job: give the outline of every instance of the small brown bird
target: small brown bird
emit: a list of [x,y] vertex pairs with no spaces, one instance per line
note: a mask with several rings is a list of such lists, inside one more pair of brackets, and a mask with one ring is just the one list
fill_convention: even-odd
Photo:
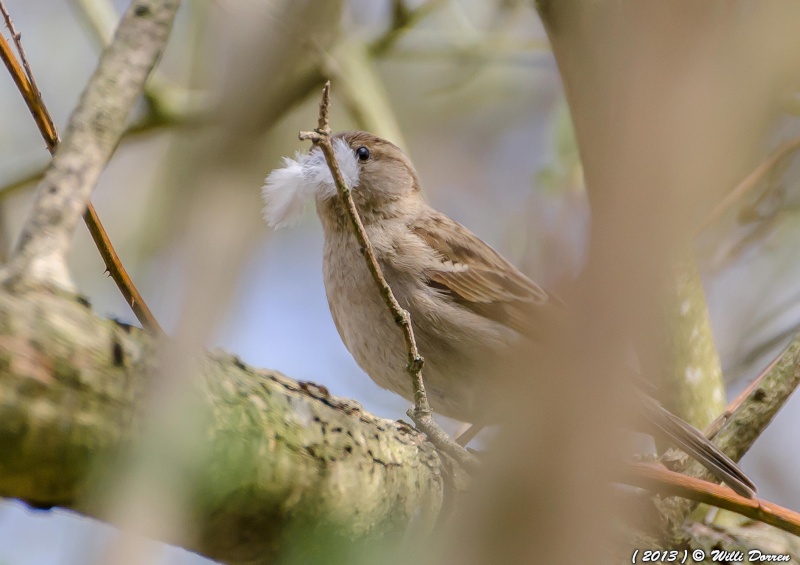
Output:
[[[537,319],[552,309],[552,297],[468,229],[428,205],[421,194],[418,176],[409,158],[395,144],[365,132],[343,132],[333,137],[335,153],[381,268],[400,305],[409,311],[419,350],[425,360],[424,377],[431,407],[441,414],[466,422],[485,422],[498,388],[492,378],[516,345],[532,342]],[[296,221],[308,199],[314,197],[325,236],[323,269],[327,297],[334,322],[344,343],[361,368],[379,385],[412,401],[412,385],[406,369],[407,355],[403,340],[370,275],[320,149],[314,148],[309,155],[298,155],[268,176],[263,190],[266,220],[276,228]],[[700,433],[648,397],[641,403],[651,424],[743,496],[752,496],[756,488],[734,463]]]

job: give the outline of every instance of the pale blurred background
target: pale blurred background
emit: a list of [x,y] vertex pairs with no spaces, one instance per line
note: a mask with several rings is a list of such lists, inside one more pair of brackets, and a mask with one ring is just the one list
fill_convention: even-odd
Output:
[[[532,3],[513,0],[407,1],[409,8],[430,5],[431,10],[369,64],[384,87],[392,117],[401,127],[402,144],[414,161],[427,196],[434,206],[466,225],[546,287],[575,275],[581,266],[589,213],[581,185],[581,174],[556,67]],[[298,227],[275,232],[247,218],[254,250],[241,271],[227,273],[236,289],[214,338],[206,346],[226,348],[254,366],[274,368],[294,378],[322,383],[334,394],[357,399],[370,411],[387,418],[404,418],[407,402],[377,387],[355,364],[338,337],[328,311],[321,276],[322,233],[312,209]],[[800,160],[790,157],[729,213],[698,238],[697,245],[716,341],[732,396],[778,353],[800,324],[800,259],[796,256],[800,237]],[[170,168],[176,155],[197,130],[187,126],[151,129],[123,142],[96,189],[92,200],[131,276],[168,332],[176,326],[187,277],[176,226],[170,216],[192,198],[192,187],[176,185]],[[55,0],[9,0],[6,4],[16,22],[39,86],[61,132],[96,62],[99,50],[82,8],[106,2]],[[63,511],[34,511],[9,501],[0,503],[0,565],[72,564],[99,560],[112,528]],[[800,455],[794,433],[800,423],[800,400],[789,403],[741,463],[766,499],[800,510]],[[160,79],[178,91],[196,82],[194,46],[201,42],[213,53],[212,64],[227,64],[226,38],[215,24],[237,9],[236,0],[186,1],[159,71]],[[0,78],[0,187],[8,187],[45,166],[49,155],[11,79],[3,72]],[[253,165],[250,214],[260,216],[260,179],[301,146],[296,131],[315,126],[319,90],[315,87],[266,134],[263,159]],[[88,297],[97,313],[137,324],[110,278],[84,226],[78,226],[71,266],[79,290]],[[357,45],[376,41],[391,26],[393,1],[385,0],[348,0],[341,18],[342,38]],[[4,256],[26,215],[34,184],[0,192]],[[765,157],[783,141],[800,134],[800,124],[789,108],[763,145]],[[334,78],[333,128],[350,129],[357,125]],[[173,547],[160,552],[163,563],[198,563],[203,559]],[[739,210],[759,197],[756,218],[740,218]],[[120,12],[128,2],[113,2]]]

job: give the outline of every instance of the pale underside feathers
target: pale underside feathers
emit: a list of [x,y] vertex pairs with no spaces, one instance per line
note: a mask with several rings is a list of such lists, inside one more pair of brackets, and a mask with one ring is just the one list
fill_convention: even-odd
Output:
[[[274,170],[266,177],[262,192],[262,197],[265,203],[264,218],[272,228],[279,228],[296,224],[301,218],[307,203],[318,195],[329,197],[336,195],[336,188],[331,174],[321,150],[315,147],[309,154],[296,153],[294,159],[283,157],[284,166]],[[354,152],[343,139],[333,139],[333,145],[337,161],[341,169],[345,181],[351,189],[358,185],[359,175],[358,165]]]

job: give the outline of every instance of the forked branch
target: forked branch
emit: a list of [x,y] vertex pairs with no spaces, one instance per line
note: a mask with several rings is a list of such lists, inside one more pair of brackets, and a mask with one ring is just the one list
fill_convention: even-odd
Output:
[[21,45],[20,38],[6,9],[0,1],[0,9],[12,34],[25,69],[24,73],[6,41],[0,36],[0,54],[18,86],[54,158],[38,188],[33,208],[23,228],[19,243],[9,264],[2,274],[2,281],[8,285],[34,282],[72,290],[72,283],[66,267],[66,255],[78,216],[83,215],[110,273],[139,319],[148,330],[160,332],[160,327],[122,266],[89,200],[93,187],[123,132],[127,116],[147,77],[161,54],[179,4],[178,0],[141,0],[132,4],[121,22],[112,44],[104,54],[70,119],[65,140],[59,149],[59,136],[34,80]]

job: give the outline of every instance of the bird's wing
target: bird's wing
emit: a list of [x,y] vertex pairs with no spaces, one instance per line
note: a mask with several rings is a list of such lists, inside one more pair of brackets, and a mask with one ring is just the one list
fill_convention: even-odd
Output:
[[458,304],[484,317],[505,325],[525,334],[530,334],[535,327],[533,319],[545,304],[552,302],[544,290],[524,275],[498,253],[466,228],[444,215],[436,211],[415,221],[410,225],[411,231],[436,253],[438,261],[424,272],[430,285],[439,291],[451,294]]
[[637,394],[643,417],[653,427],[653,433],[658,433],[699,462],[716,477],[744,497],[751,498],[755,496],[756,486],[739,468],[736,463],[718,448],[696,428],[668,411],[655,400],[644,394]]

